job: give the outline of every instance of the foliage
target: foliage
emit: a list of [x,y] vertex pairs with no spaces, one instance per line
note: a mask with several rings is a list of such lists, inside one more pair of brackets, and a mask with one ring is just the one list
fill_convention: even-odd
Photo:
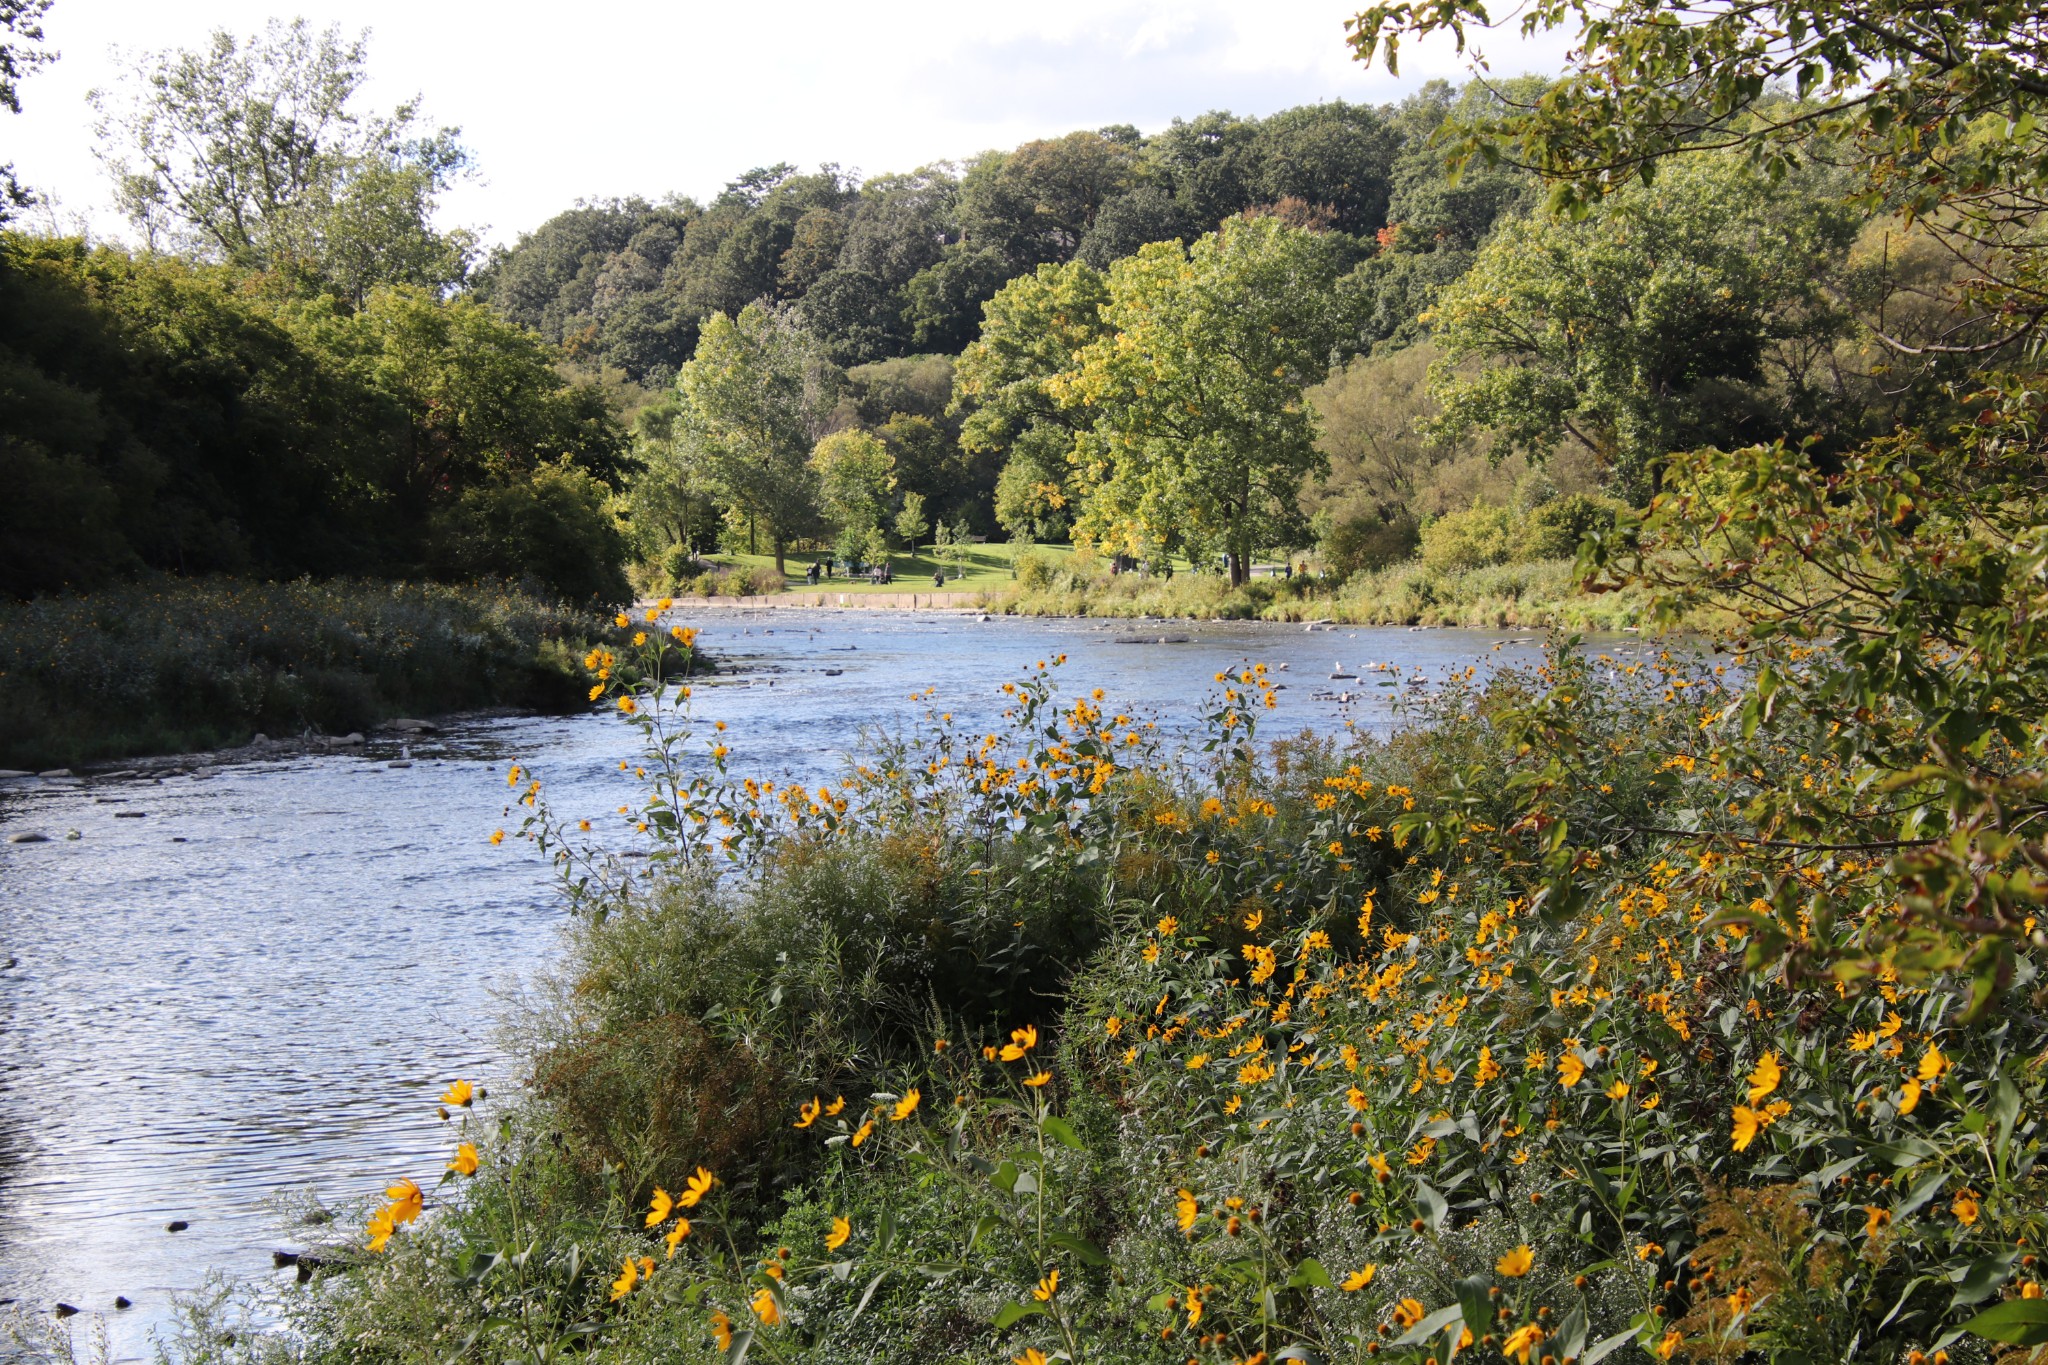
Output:
[[[359,312],[268,290],[245,272],[52,239],[0,236],[0,373],[6,395],[0,466],[11,494],[0,506],[0,590],[14,595],[92,585],[139,566],[182,572],[417,574],[441,555],[433,541],[439,514],[483,485],[523,486],[563,456],[603,481],[620,477],[625,443],[600,394],[562,379],[541,343],[468,300],[442,301],[416,289],[377,290]],[[598,573],[615,572],[618,549],[601,536],[578,549]],[[493,572],[526,573],[526,561],[497,556]]]
[[1304,477],[1321,467],[1313,416],[1301,392],[1324,377],[1343,328],[1331,288],[1342,263],[1328,236],[1261,218],[1231,221],[1183,251],[1179,243],[1153,244],[1110,268],[1102,317],[1113,333],[1072,354],[1068,369],[1047,382],[1052,398],[1092,419],[1068,457],[1082,504],[1075,530],[1093,543],[1146,561],[1184,547],[1195,559],[1223,549],[1233,585],[1244,582],[1255,550],[1304,538],[1296,503]]
[[[1599,893],[1565,914],[1542,897],[1541,831],[1518,824],[1517,788],[1552,760],[1534,720],[1569,705],[1600,744],[1602,784],[1558,791],[1560,820],[1617,810],[1644,827],[1720,795],[1727,779],[1696,761],[1696,713],[1743,686],[1703,660],[1562,650],[1480,685],[1464,672],[1411,703],[1413,725],[1387,740],[1261,742],[1257,721],[1279,703],[1271,675],[1255,664],[1224,674],[1188,753],[1096,692],[1060,696],[1054,660],[1004,685],[1010,712],[989,736],[962,733],[939,708],[817,791],[738,777],[724,735],[667,705],[690,633],[652,634],[599,648],[585,661],[646,736],[645,861],[584,849],[535,776],[515,767],[525,835],[561,867],[577,913],[560,1003],[526,1025],[540,1057],[576,1063],[510,1112],[433,1217],[412,1215],[403,1182],[372,1228],[376,1253],[338,1245],[322,1284],[286,1305],[308,1359],[539,1358],[570,1345],[589,1360],[942,1358],[1137,1362],[1320,1359],[1755,1358],[1903,1362],[2005,1321],[2039,1297],[2041,1087],[2037,945],[1985,1029],[1950,1022],[1969,983],[1941,973],[1851,996],[1741,965],[1746,929],[1720,913],[1745,893],[1695,878],[1682,842],[1648,837],[1602,865]],[[1827,761],[1790,750],[1760,756],[1771,788],[1837,780]]]
[[[0,33],[6,36],[0,43],[0,107],[11,113],[20,113],[19,80],[54,58],[55,54],[37,50],[44,37],[40,22],[53,0],[0,0]],[[33,195],[18,183],[11,163],[0,164],[0,225],[4,225],[17,210],[33,202]]]
[[716,313],[706,325],[696,353],[678,375],[681,435],[709,484],[732,510],[766,533],[781,571],[788,542],[809,529],[818,511],[809,457],[836,399],[836,376],[801,323],[789,311],[750,303],[734,317]]
[[1420,556],[1424,566],[1439,572],[1455,572],[1507,563],[1514,558],[1521,541],[1519,521],[1506,509],[1481,503],[1462,512],[1447,514],[1422,527],[1420,538]]
[[852,429],[831,434],[819,441],[809,460],[818,479],[820,508],[840,540],[853,551],[840,556],[848,562],[866,562],[868,541],[884,527],[896,487],[895,462],[884,442],[863,431]]
[[[1814,193],[1785,193],[1733,159],[1693,158],[1649,186],[1620,189],[1581,220],[1543,214],[1507,223],[1479,252],[1471,270],[1437,296],[1433,336],[1442,353],[1430,389],[1444,408],[1429,430],[1450,437],[1481,429],[1500,434],[1499,453],[1513,448],[1539,456],[1566,438],[1586,449],[1624,495],[1641,499],[1654,489],[1653,462],[1670,449],[1789,435],[1794,422],[1814,416],[1816,372],[1847,319],[1822,290],[1830,265],[1844,257],[1855,225],[1849,215]],[[1477,372],[1459,372],[1467,359],[1485,363]]]
[[189,580],[150,576],[102,593],[52,596],[0,606],[0,766],[44,768],[140,754],[188,751],[246,742],[258,730],[274,737],[362,730],[385,718],[505,704],[564,709],[580,702],[575,654],[598,626],[595,618],[505,585],[477,581],[457,587],[338,580],[267,584],[220,578]]
[[566,460],[539,467],[526,482],[496,482],[471,488],[439,514],[433,540],[440,559],[436,566],[447,579],[524,578],[527,589],[600,610],[626,604],[633,596],[623,571],[624,549],[620,532],[607,506],[607,491],[593,476]]
[[367,78],[364,39],[345,40],[337,26],[317,34],[300,19],[270,22],[262,35],[242,40],[216,29],[204,50],[147,53],[128,75],[125,101],[94,91],[103,158],[115,180],[117,202],[152,247],[171,247],[244,267],[306,275],[358,303],[377,285],[399,283],[441,288],[462,280],[474,250],[472,233],[438,231],[431,221],[439,196],[469,169],[456,129],[425,129],[416,99],[385,115],[364,116],[351,107]]

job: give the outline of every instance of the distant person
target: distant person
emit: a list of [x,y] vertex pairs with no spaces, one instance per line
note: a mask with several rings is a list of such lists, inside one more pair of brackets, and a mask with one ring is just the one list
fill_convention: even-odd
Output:
[[942,589],[945,585],[945,578],[943,566],[934,571],[934,587]]

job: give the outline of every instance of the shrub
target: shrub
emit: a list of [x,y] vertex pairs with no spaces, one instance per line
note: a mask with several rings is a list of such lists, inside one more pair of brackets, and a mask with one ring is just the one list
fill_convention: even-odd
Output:
[[489,483],[467,490],[456,504],[435,519],[431,552],[439,572],[459,577],[510,577],[528,582],[534,590],[557,595],[565,600],[602,609],[629,603],[633,593],[624,573],[625,541],[607,506],[604,485],[566,460],[539,468],[529,480]]
[[1616,509],[1612,503],[1579,492],[1540,504],[1528,514],[1515,558],[1521,561],[1573,558],[1581,541],[1587,534],[1611,529],[1615,525]]
[[1369,513],[1331,518],[1319,541],[1318,552],[1327,571],[1340,583],[1361,572],[1381,569],[1413,557],[1420,541],[1420,530],[1413,518],[1403,511],[1387,516]]
[[1420,531],[1420,555],[1425,565],[1438,572],[1451,573],[1510,562],[1517,556],[1523,534],[1512,514],[1501,508],[1480,504],[1461,512],[1447,514],[1429,523]]

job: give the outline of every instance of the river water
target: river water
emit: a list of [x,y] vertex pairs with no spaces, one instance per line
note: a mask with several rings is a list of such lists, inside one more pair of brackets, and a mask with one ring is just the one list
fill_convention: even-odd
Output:
[[[0,782],[0,836],[41,830],[49,843],[0,843],[0,1155],[0,1297],[44,1313],[60,1302],[82,1309],[74,1329],[103,1318],[120,1359],[145,1359],[176,1294],[196,1288],[212,1267],[257,1280],[274,1275],[272,1252],[298,1245],[280,1195],[351,1210],[398,1174],[437,1171],[449,1144],[433,1098],[458,1076],[510,1091],[519,1076],[494,1039],[508,994],[549,956],[563,913],[548,870],[523,844],[490,845],[491,831],[510,826],[504,770],[515,759],[545,779],[557,813],[598,817],[635,798],[618,760],[633,757],[636,732],[608,714],[452,720],[434,737],[372,743],[367,750],[133,778]],[[1218,670],[1248,659],[1289,666],[1264,734],[1389,726],[1392,674],[1329,679],[1379,661],[1409,676],[1536,657],[1541,638],[1527,633],[995,618],[949,613],[709,612],[700,643],[732,666],[697,693],[702,717],[727,721],[735,771],[779,779],[835,780],[864,727],[905,727],[925,711],[911,691],[935,685],[938,702],[976,730],[1001,710],[1000,682],[1065,652],[1064,691],[1104,686],[1112,706],[1185,730]]]

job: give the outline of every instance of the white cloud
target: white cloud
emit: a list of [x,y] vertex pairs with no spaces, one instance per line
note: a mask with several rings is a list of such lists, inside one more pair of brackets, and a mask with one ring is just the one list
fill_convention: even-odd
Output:
[[[808,166],[827,160],[875,174],[1110,122],[1155,129],[1217,107],[1254,115],[1320,99],[1391,100],[1433,76],[1460,77],[1463,68],[1447,46],[1406,53],[1400,81],[1350,61],[1342,27],[1359,0],[1268,0],[1255,6],[1218,0],[1048,0],[1033,6],[970,6],[926,0],[876,4],[612,0],[570,9],[520,0],[486,6],[431,0],[303,0],[280,12],[277,0],[58,0],[45,25],[62,58],[23,85],[24,115],[0,118],[7,150],[23,178],[106,232],[118,231],[95,158],[86,90],[118,79],[109,50],[194,46],[215,26],[249,33],[273,14],[301,12],[313,23],[371,28],[372,99],[383,105],[420,92],[434,118],[462,126],[483,174],[449,198],[449,219],[484,227],[490,240],[505,241],[581,197],[679,192],[706,198],[744,169],[785,160]],[[1497,74],[1555,69],[1562,44],[1519,45],[1505,37],[1495,43]]]

